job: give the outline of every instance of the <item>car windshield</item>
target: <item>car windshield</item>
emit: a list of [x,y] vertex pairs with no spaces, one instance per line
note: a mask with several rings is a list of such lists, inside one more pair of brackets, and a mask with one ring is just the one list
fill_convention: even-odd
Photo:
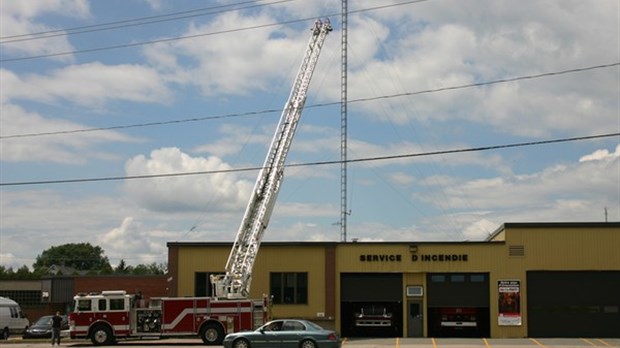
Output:
[[51,321],[51,316],[44,316],[40,318],[39,318],[35,324],[36,325],[45,325],[50,323]]

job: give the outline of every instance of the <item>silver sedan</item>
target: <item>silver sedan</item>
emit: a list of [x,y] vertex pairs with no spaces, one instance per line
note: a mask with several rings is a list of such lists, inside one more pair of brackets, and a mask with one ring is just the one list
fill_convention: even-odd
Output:
[[337,348],[341,347],[341,339],[337,332],[325,329],[314,323],[306,320],[290,319],[282,319],[269,322],[258,329],[254,331],[241,332],[228,334],[223,341],[224,348],[260,348],[264,347],[277,348]]

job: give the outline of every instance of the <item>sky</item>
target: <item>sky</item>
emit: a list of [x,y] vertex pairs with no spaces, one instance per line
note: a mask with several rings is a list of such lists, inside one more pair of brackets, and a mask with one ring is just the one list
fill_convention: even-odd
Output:
[[[167,242],[233,242],[252,189],[298,69],[315,19],[329,17],[334,30],[328,35],[311,82],[305,108],[287,159],[284,181],[263,241],[341,241],[341,0],[263,0],[206,1],[184,0],[37,0],[1,0],[0,15],[0,266],[31,267],[37,256],[50,247],[70,243],[90,243],[101,247],[113,266],[123,260],[130,265],[167,262]],[[347,114],[346,241],[480,241],[508,222],[591,222],[620,221],[620,7],[618,0],[466,0],[388,1],[350,0],[347,30]]]

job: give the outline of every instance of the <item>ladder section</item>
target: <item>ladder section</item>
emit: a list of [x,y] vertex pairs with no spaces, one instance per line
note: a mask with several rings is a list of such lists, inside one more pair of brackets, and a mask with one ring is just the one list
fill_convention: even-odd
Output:
[[306,48],[305,54],[297,74],[290,94],[282,113],[263,166],[260,171],[226,265],[226,275],[211,277],[216,297],[246,298],[250,290],[252,271],[262,239],[272,213],[284,174],[284,165],[305,103],[310,82],[326,37],[332,28],[328,19],[316,21]]

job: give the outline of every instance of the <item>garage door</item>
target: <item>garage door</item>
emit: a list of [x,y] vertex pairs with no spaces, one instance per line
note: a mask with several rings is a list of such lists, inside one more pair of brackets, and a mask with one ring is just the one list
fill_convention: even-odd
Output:
[[403,297],[402,274],[398,273],[342,273],[341,278],[341,332],[343,336],[352,337],[399,337],[403,335],[402,302]]
[[528,336],[535,337],[618,337],[620,325],[620,277],[620,271],[528,271],[527,276],[527,282]]
[[489,318],[489,276],[485,273],[429,273],[427,277],[427,297],[428,313],[427,317],[428,335],[434,337],[489,337],[490,333]]

